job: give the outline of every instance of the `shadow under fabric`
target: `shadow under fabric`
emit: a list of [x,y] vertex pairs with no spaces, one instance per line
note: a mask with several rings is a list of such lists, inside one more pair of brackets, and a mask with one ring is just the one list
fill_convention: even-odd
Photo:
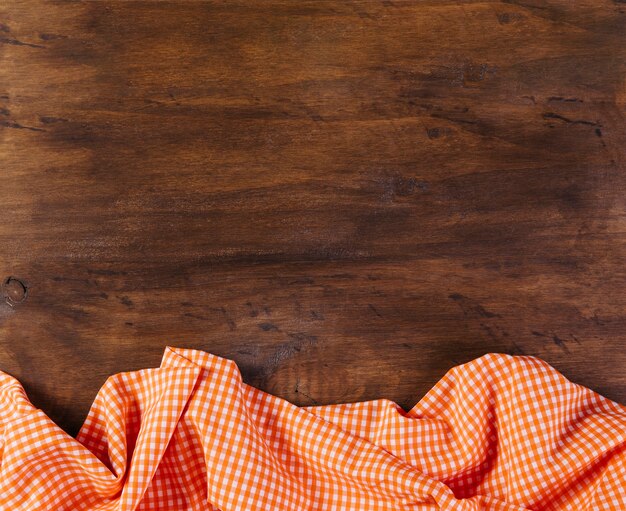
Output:
[[219,510],[224,511],[297,510],[460,510],[626,510],[626,407],[572,382],[540,358],[491,353],[451,369],[409,412],[387,399],[332,405],[301,407],[245,384],[235,362],[203,351],[166,346],[160,367],[112,374],[99,391],[76,438],[71,437],[31,403],[18,380],[0,370],[0,510],[117,510]]

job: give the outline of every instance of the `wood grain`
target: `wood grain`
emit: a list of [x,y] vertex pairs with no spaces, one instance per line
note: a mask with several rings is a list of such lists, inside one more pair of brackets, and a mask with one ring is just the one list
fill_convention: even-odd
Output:
[[389,397],[408,409],[451,367],[491,351],[540,356],[571,379],[619,402],[626,402],[626,159],[626,4],[612,0],[432,1],[80,1],[3,0],[0,6],[0,195],[5,219],[0,224],[0,368],[19,379],[32,402],[72,435],[77,432],[99,387],[115,372],[158,366],[165,345],[197,348],[236,360],[246,382],[303,406]]

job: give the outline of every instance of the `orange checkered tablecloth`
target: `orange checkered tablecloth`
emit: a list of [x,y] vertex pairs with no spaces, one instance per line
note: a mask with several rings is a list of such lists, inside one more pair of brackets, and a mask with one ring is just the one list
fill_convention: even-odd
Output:
[[235,362],[203,351],[166,346],[160,367],[112,374],[102,386],[76,439],[68,435],[29,401],[19,381],[0,370],[0,510],[176,510],[291,510],[421,510],[626,510],[626,407],[572,382],[538,357],[489,354],[453,368],[408,412],[388,399],[333,405],[301,407],[245,384]]

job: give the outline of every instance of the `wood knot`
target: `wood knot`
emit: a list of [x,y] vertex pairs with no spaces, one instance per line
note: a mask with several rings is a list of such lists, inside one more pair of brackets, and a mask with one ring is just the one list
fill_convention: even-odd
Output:
[[428,128],[427,130],[427,134],[429,139],[434,139],[439,138],[441,134],[441,130],[438,128]]
[[22,303],[26,300],[28,293],[28,288],[22,281],[12,276],[8,276],[2,283],[2,293],[7,304],[11,306]]

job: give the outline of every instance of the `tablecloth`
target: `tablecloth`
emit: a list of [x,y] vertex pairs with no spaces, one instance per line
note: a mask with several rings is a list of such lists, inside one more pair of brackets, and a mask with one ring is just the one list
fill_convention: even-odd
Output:
[[301,407],[245,383],[235,361],[196,349],[166,346],[159,367],[112,374],[100,389],[76,438],[66,433],[30,401],[18,380],[0,370],[0,510],[177,510],[248,510],[375,510],[516,511],[523,510],[626,510],[626,407],[569,380],[539,357],[490,353],[452,368],[408,411],[386,398],[359,402]]

